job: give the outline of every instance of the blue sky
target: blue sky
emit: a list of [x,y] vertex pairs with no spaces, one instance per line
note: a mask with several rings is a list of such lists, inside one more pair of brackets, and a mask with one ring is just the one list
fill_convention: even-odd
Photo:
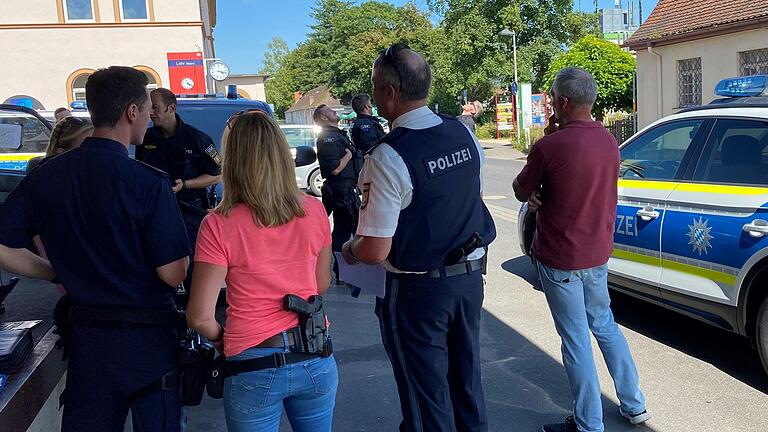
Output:
[[[233,73],[257,73],[261,67],[264,53],[270,40],[275,36],[279,36],[286,40],[291,48],[304,40],[312,22],[309,12],[311,7],[315,4],[315,0],[218,0],[218,21],[214,33],[217,55],[229,64]],[[644,19],[648,16],[658,0],[642,0]],[[585,10],[594,10],[594,0],[574,0],[575,7],[581,6]],[[411,0],[419,7],[427,10],[427,0]],[[612,7],[615,0],[600,0],[600,7]],[[389,2],[398,5],[404,4],[409,0],[389,0]]]

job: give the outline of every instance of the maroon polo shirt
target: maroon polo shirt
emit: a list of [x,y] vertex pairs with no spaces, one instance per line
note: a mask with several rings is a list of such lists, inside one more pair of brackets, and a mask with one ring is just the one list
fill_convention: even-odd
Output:
[[589,121],[576,121],[568,123],[561,131],[542,138],[532,148],[525,166],[517,178],[519,185],[527,194],[540,188],[542,205],[538,210],[537,221],[537,230],[533,245],[534,257],[546,266],[562,270],[575,270],[591,268],[607,263],[613,248],[613,236],[617,202],[617,184],[620,160],[617,141],[600,122]]

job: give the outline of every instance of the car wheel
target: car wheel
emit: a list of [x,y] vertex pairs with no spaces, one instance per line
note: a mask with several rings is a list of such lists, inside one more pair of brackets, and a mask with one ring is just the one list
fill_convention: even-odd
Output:
[[768,373],[768,295],[763,301],[757,316],[756,343],[764,369],[767,375]]
[[319,169],[312,171],[309,177],[308,184],[310,193],[316,196],[321,196],[321,189],[324,182],[324,179],[321,177]]

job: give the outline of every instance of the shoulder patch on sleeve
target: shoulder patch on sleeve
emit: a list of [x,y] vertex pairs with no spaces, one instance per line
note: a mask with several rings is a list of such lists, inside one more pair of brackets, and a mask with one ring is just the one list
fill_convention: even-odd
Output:
[[363,184],[362,196],[361,205],[360,209],[364,209],[367,207],[369,200],[369,196],[370,192],[371,184],[370,182]]
[[221,165],[222,160],[220,155],[217,150],[213,144],[210,144],[205,150],[206,154],[210,157],[212,158],[217,165]]

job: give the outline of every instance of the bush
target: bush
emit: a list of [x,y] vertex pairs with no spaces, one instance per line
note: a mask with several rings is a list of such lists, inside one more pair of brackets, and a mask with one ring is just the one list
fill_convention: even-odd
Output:
[[494,123],[486,123],[484,124],[478,124],[476,127],[476,135],[478,139],[495,139],[495,131],[496,131]]

